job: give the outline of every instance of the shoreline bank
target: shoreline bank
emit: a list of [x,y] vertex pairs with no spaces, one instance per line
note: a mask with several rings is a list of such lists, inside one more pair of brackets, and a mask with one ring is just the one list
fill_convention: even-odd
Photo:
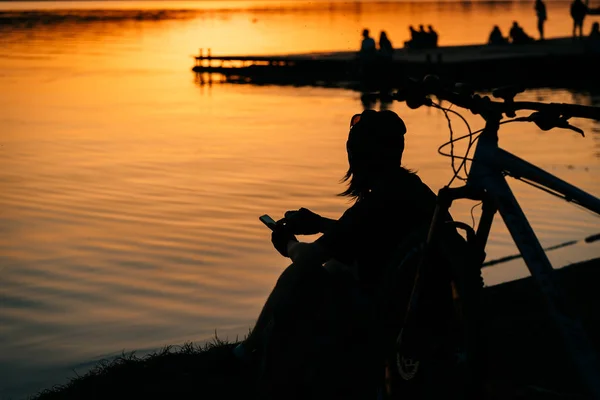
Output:
[[[171,346],[142,358],[129,354],[110,361],[101,362],[85,375],[75,377],[68,384],[55,386],[33,396],[32,400],[67,399],[124,399],[150,397],[183,398],[194,396],[253,399],[252,383],[249,378],[231,358],[231,348],[234,344],[216,338],[211,342],[203,346],[188,344],[179,347]],[[539,399],[580,398],[581,391],[575,375],[560,345],[559,339],[544,311],[542,300],[533,285],[531,278],[525,278],[486,288],[490,315],[494,316],[489,331],[490,380],[494,399]],[[600,352],[600,315],[596,312],[600,307],[600,291],[595,287],[600,279],[600,258],[557,269],[556,273],[568,296],[569,303],[577,311],[596,349]]]

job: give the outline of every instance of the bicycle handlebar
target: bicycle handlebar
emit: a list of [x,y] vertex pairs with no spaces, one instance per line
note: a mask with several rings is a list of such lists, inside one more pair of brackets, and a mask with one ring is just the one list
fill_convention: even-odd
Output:
[[495,97],[503,98],[505,101],[493,101],[487,96],[481,96],[466,87],[456,83],[444,83],[436,76],[428,75],[421,81],[407,79],[405,86],[392,95],[395,100],[405,101],[410,108],[416,109],[423,105],[432,106],[433,102],[427,96],[433,95],[440,99],[448,101],[462,108],[468,109],[474,114],[484,114],[495,113],[500,116],[504,114],[509,117],[514,117],[517,110],[532,110],[556,116],[561,116],[565,119],[576,117],[596,120],[600,121],[600,107],[588,106],[560,103],[546,103],[523,101],[513,102],[514,95],[523,91],[522,89],[508,88],[501,88],[493,92]]

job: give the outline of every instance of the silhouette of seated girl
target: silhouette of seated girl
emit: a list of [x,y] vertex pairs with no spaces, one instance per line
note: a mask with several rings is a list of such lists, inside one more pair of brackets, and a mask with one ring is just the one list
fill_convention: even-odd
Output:
[[391,59],[394,51],[392,44],[387,35],[385,31],[381,31],[380,35],[379,44],[379,54],[386,59]]
[[[365,110],[351,118],[347,142],[348,168],[344,176],[347,187],[341,195],[353,200],[353,204],[337,220],[323,217],[305,208],[285,212],[285,218],[279,221],[271,236],[273,246],[282,256],[290,258],[292,263],[281,275],[267,300],[252,332],[234,351],[237,358],[258,365],[263,372],[259,380],[265,399],[310,400],[332,399],[359,400],[371,398],[380,376],[380,338],[371,323],[377,315],[375,307],[387,264],[395,253],[396,247],[422,226],[429,226],[436,207],[436,195],[415,173],[401,166],[407,128],[403,120],[393,111]],[[314,242],[298,241],[295,235],[312,235],[322,233]]]

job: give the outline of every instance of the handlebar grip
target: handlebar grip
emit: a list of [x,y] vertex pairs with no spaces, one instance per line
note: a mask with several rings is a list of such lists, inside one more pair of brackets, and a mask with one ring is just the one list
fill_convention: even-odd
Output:
[[433,95],[441,99],[447,100],[459,106],[468,108],[468,104],[464,101],[474,93],[470,90],[466,93],[462,94],[456,91],[456,84],[443,81],[436,75],[426,75],[421,81],[410,78],[405,78],[403,86],[392,96],[396,100],[406,102],[408,107],[414,109],[424,105],[431,106],[433,103],[428,96]]
[[392,96],[397,101],[405,102],[409,108],[416,109],[424,105],[431,106],[433,103],[428,96],[434,94],[437,90],[437,82],[440,79],[431,75],[427,75],[420,81],[407,77],[404,82],[401,88],[396,91]]

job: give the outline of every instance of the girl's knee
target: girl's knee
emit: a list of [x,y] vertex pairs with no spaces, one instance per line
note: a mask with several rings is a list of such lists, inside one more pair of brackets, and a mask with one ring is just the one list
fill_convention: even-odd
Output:
[[294,284],[301,281],[308,279],[314,279],[316,275],[324,272],[323,266],[319,265],[312,265],[292,263],[283,271],[277,281],[277,285],[285,285]]

